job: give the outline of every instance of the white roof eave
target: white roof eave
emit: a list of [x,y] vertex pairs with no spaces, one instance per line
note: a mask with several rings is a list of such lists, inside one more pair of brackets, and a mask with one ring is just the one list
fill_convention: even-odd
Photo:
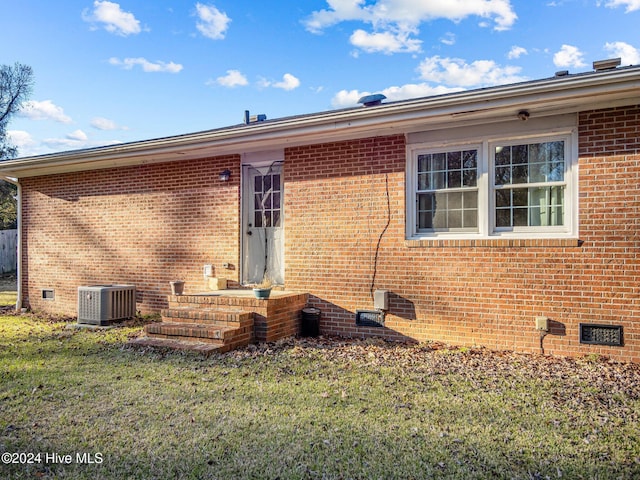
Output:
[[370,136],[416,131],[449,126],[453,123],[460,125],[504,120],[515,116],[520,109],[527,109],[532,116],[544,116],[620,105],[631,102],[640,103],[640,66],[618,70],[544,80],[540,81],[385,104],[378,106],[325,112],[153,140],[11,160],[0,162],[0,175],[15,178],[188,159],[214,155],[235,154]]

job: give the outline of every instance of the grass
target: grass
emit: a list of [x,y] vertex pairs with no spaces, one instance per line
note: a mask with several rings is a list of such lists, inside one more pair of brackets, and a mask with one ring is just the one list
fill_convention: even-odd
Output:
[[[89,479],[217,479],[238,478],[297,479],[386,478],[629,479],[640,477],[640,371],[636,365],[612,364],[601,358],[578,360],[450,348],[437,345],[402,346],[378,341],[292,340],[255,346],[206,359],[195,354],[136,350],[125,346],[128,338],[139,334],[139,326],[100,331],[77,330],[32,316],[0,316],[0,452],[40,453],[40,461],[32,464],[0,464],[0,478]],[[72,455],[71,464],[61,463],[45,454]]]

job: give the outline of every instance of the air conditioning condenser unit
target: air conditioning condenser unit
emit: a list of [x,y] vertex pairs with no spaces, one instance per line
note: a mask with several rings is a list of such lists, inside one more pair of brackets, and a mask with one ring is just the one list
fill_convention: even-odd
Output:
[[96,325],[108,325],[113,322],[126,319],[133,318],[136,312],[136,290],[134,285],[94,285],[78,287],[78,323]]

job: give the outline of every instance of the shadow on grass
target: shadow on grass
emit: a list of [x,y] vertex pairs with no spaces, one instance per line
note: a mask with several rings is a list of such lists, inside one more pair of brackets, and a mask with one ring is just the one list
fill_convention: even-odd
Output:
[[[192,354],[131,350],[122,346],[136,327],[94,332],[67,330],[62,325],[6,316],[0,319],[0,410],[0,451],[102,454],[101,465],[73,464],[0,465],[0,474],[9,478],[272,478],[632,478],[640,472],[640,439],[638,391],[639,370],[601,362],[585,365],[568,360],[455,349],[436,346],[408,346],[377,340],[300,339],[250,346],[235,352],[205,358]],[[615,384],[627,381],[629,390],[616,390]]]

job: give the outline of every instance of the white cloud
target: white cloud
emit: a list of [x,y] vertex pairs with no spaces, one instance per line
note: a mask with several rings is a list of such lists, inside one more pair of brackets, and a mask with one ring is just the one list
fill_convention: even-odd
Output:
[[416,25],[424,21],[442,18],[457,22],[472,15],[495,20],[495,30],[504,30],[510,28],[517,18],[509,0],[378,0],[367,5],[364,0],[326,0],[330,8],[313,12],[305,23],[308,30],[315,33],[319,33],[325,28],[343,21],[351,21],[356,20],[377,25],[383,24]]
[[300,80],[291,74],[286,72],[283,76],[283,81],[277,82],[272,85],[274,88],[278,88],[283,89],[289,91],[295,89],[300,86]]
[[273,82],[263,78],[260,79],[258,83],[259,87],[264,88],[270,87],[283,89],[289,91],[294,89],[300,86],[300,80],[296,77],[289,73],[284,73],[282,81],[278,82]]
[[507,55],[508,60],[509,59],[517,59],[521,57],[523,55],[527,55],[528,51],[524,48],[519,46],[513,46]]
[[109,63],[115,66],[119,66],[127,70],[131,70],[137,65],[141,66],[144,72],[161,72],[176,73],[180,72],[183,68],[182,64],[177,64],[173,62],[165,63],[167,62],[158,61],[154,63],[140,57],[136,58],[126,58],[122,60],[115,57],[109,58]]
[[10,143],[18,148],[19,154],[22,156],[26,154],[22,150],[27,150],[31,148],[36,145],[36,143],[32,136],[27,131],[19,130],[10,130],[6,132]]
[[94,141],[74,139],[66,137],[67,138],[49,138],[42,140],[40,149],[46,149],[49,151],[62,151],[73,150],[119,144],[123,142],[119,140],[92,140]]
[[101,23],[108,32],[123,36],[140,33],[141,30],[140,23],[132,13],[123,11],[118,3],[96,0],[93,5],[94,7],[92,13],[87,9],[84,10],[82,16],[83,20],[92,23]]
[[615,8],[621,6],[626,6],[626,14],[633,11],[640,10],[640,0],[611,0],[606,3],[607,7],[611,8]]
[[578,68],[586,66],[586,64],[583,59],[584,54],[576,47],[571,45],[563,44],[560,50],[554,54],[553,60],[556,67],[571,67]]
[[468,64],[463,60],[455,58],[443,58],[435,56],[424,59],[418,67],[422,79],[428,81],[450,86],[465,87],[473,87],[497,85],[521,82],[527,78],[519,75],[521,68],[513,66],[501,66],[490,60],[478,60]]
[[211,39],[218,40],[224,38],[230,22],[232,20],[223,12],[222,12],[212,5],[205,5],[197,2],[196,7],[196,14],[199,20],[196,24],[196,27],[201,34],[206,37]]
[[119,130],[128,130],[128,128],[123,126],[119,126],[116,122],[102,117],[96,117],[91,120],[90,125],[94,128],[100,130],[106,131]]
[[456,37],[454,33],[448,32],[439,40],[444,44],[450,46],[455,44],[456,42]]
[[402,52],[420,52],[422,41],[409,38],[409,32],[394,33],[390,31],[373,33],[368,33],[361,29],[354,31],[350,38],[350,43],[368,53],[381,52],[387,54]]
[[219,77],[214,81],[207,82],[208,85],[217,84],[222,86],[231,88],[239,86],[244,86],[248,85],[248,81],[245,75],[243,75],[240,71],[236,70],[227,70],[227,75]]
[[29,132],[20,130],[10,130],[12,131],[7,131],[8,139],[11,144],[17,148],[18,157],[27,157],[39,155],[46,153],[50,153],[50,150],[42,147],[42,146]]
[[[460,88],[450,88],[443,86],[432,86],[425,83],[419,84],[408,84],[401,86],[393,86],[376,93],[381,93],[387,97],[385,101],[394,101],[438,95],[455,92],[463,89]],[[342,90],[335,95],[332,100],[332,106],[336,108],[340,108],[356,106],[359,99],[364,96],[372,94],[371,92],[352,90]]]
[[52,120],[61,123],[71,123],[72,121],[71,117],[67,116],[64,112],[63,108],[56,105],[50,100],[46,100],[42,101],[28,101],[22,104],[20,110],[19,115],[33,120]]
[[66,135],[66,138],[73,141],[79,141],[83,142],[89,139],[85,132],[79,129]]
[[470,16],[476,16],[482,19],[481,26],[489,26],[488,21],[493,21],[495,30],[507,30],[514,24],[517,18],[509,0],[377,0],[370,2],[363,0],[327,0],[329,8],[313,12],[304,22],[307,30],[313,33],[321,33],[324,29],[345,21],[357,21],[371,25],[373,31],[369,34],[360,29],[355,31],[351,38],[351,43],[367,52],[380,52],[387,53],[420,51],[420,41],[409,37],[418,33],[418,28],[421,23],[437,19],[446,19],[454,22],[458,22]]
[[94,147],[123,143],[118,140],[89,140],[87,136],[80,129],[68,134],[63,138],[50,138],[43,140],[35,139],[29,132],[17,130],[7,131],[10,142],[18,148],[18,153],[20,157],[24,157],[41,155],[58,151]]
[[605,50],[613,57],[620,57],[622,66],[640,64],[640,50],[624,42],[611,42],[605,44]]

